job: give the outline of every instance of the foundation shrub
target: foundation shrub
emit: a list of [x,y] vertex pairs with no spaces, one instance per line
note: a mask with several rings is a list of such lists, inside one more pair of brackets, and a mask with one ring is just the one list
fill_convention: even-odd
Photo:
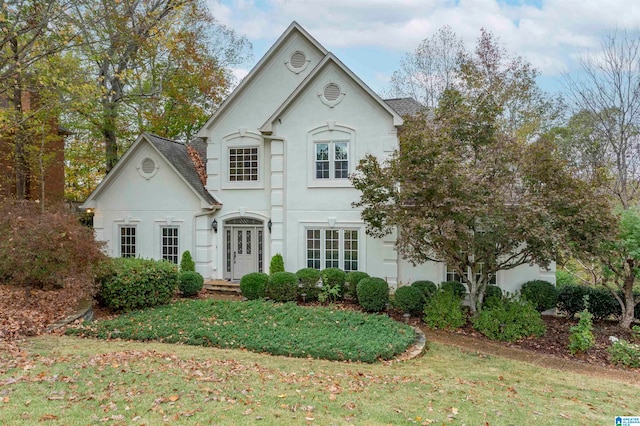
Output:
[[543,336],[546,330],[545,326],[540,314],[535,308],[531,302],[521,298],[503,298],[501,301],[489,307],[482,309],[472,320],[474,328],[491,339],[495,340],[513,342],[531,336]]
[[169,303],[178,287],[178,266],[168,262],[149,259],[131,258],[116,258],[111,260],[108,272],[100,278],[100,288],[98,296],[99,301],[108,308],[118,311],[127,311],[146,308]]
[[533,280],[524,283],[521,288],[521,297],[531,302],[538,312],[543,312],[556,306],[558,296],[558,292],[555,286],[549,282],[542,280]]
[[195,296],[202,290],[204,282],[203,276],[196,271],[180,271],[179,276],[178,287],[183,297],[191,297]]
[[493,306],[498,303],[502,302],[503,295],[502,291],[498,286],[494,285],[488,285],[486,288],[484,297],[483,302],[483,309],[489,307]]
[[344,296],[345,286],[346,273],[342,270],[338,268],[328,268],[321,271],[321,276],[323,289],[335,295],[335,300],[340,299]]
[[190,251],[186,250],[188,251],[183,252],[182,257],[181,255],[180,270],[183,271],[195,271],[195,263],[192,258]]
[[585,308],[584,297],[588,295],[589,291],[588,287],[576,285],[567,284],[559,290],[557,302],[557,309],[566,314],[569,318],[573,318],[575,314],[581,311]]
[[280,253],[276,253],[271,259],[269,273],[272,275],[279,272],[283,272],[285,271],[284,262],[282,255]]
[[466,286],[462,283],[455,281],[445,281],[440,283],[440,289],[445,292],[449,291],[453,292],[454,295],[460,299],[464,299],[466,292]]
[[260,299],[265,297],[266,293],[267,284],[269,280],[269,274],[258,272],[253,273],[250,273],[243,276],[240,281],[240,288],[242,296],[250,300]]
[[312,301],[317,300],[321,290],[319,286],[320,281],[321,277],[320,271],[312,268],[303,268],[296,272],[296,275],[299,281],[299,290],[298,288],[299,295],[305,294],[305,300]]
[[387,283],[384,279],[375,277],[361,279],[357,286],[357,298],[360,306],[367,311],[372,312],[379,312],[385,309],[386,305],[389,301],[389,288]]
[[412,283],[411,286],[418,289],[422,292],[426,299],[430,298],[437,292],[437,287],[435,283],[431,281],[427,280],[419,280]]
[[462,307],[461,298],[451,289],[445,290],[439,289],[426,303],[424,310],[424,321],[429,327],[443,329],[456,329],[462,327],[466,322],[466,317]]
[[426,298],[422,291],[416,287],[408,286],[404,286],[397,289],[395,293],[394,303],[394,307],[404,313],[407,313],[413,315],[418,315],[423,312]]
[[298,289],[298,278],[294,273],[286,272],[277,272],[270,275],[267,287],[266,295],[275,301],[280,302],[294,301],[297,299]]
[[357,298],[357,285],[359,281],[365,278],[370,278],[369,274],[359,271],[351,271],[346,273],[345,280],[345,292],[353,298]]
[[619,317],[621,314],[620,306],[612,293],[607,289],[603,287],[587,288],[589,297],[588,302],[588,310],[593,315],[593,319],[598,320],[602,320],[611,317]]

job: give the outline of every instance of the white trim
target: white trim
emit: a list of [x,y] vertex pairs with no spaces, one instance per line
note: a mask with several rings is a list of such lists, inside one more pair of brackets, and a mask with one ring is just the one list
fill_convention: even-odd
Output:
[[326,179],[320,179],[316,178],[316,144],[321,143],[329,143],[332,145],[337,142],[347,142],[348,168],[348,175],[354,171],[354,163],[357,139],[355,129],[347,126],[329,122],[325,125],[319,126],[312,129],[307,133],[306,153],[307,161],[307,188],[330,188],[334,187],[343,188],[349,188],[354,187],[348,178],[335,178],[333,173],[335,160],[331,158],[334,151],[330,148],[329,156],[330,168],[330,176]]
[[[137,170],[140,176],[147,180],[151,179],[154,175],[155,176],[159,168],[159,166],[158,161],[150,156],[145,156],[145,157],[141,159],[138,163],[137,168]],[[153,162],[153,166],[154,166],[153,170],[149,173],[147,173],[143,170],[143,166],[142,164],[148,160],[149,160]]]
[[[221,189],[264,189],[265,176],[264,145],[262,136],[254,132],[247,131],[245,128],[238,131],[227,135],[222,140],[222,154],[219,161],[221,177],[220,179]],[[258,180],[238,181],[230,181],[230,149],[241,149],[243,148],[257,148],[258,176]]]

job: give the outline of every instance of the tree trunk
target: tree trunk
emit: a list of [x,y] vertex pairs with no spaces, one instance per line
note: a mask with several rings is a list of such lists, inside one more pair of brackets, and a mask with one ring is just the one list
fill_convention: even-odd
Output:
[[[24,148],[25,140],[23,121],[22,92],[22,81],[19,69],[16,73],[11,101],[15,111],[15,121],[16,125],[14,139],[14,145],[15,177],[16,199],[25,199],[27,194],[25,147]],[[13,55],[13,59],[17,68],[20,61],[18,45],[18,41],[15,36],[10,42]]]
[[620,323],[619,321],[619,326],[625,328],[630,328],[634,320],[634,312],[635,304],[633,290],[633,286],[635,282],[635,275],[630,271],[624,278],[623,294],[622,298],[621,311],[622,313]]
[[105,146],[106,160],[106,173],[110,172],[118,161],[118,156],[116,132],[116,127],[117,105],[112,102],[106,102],[103,104],[104,110],[104,119],[102,132]]

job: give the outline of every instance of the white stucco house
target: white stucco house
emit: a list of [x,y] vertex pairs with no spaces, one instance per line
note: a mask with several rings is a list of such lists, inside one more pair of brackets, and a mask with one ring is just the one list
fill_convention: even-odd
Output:
[[[278,252],[284,256],[286,270],[294,272],[305,267],[317,268],[338,267],[348,271],[358,270],[387,279],[391,287],[421,279],[437,282],[452,278],[444,264],[430,263],[416,267],[401,259],[395,249],[394,235],[380,240],[367,236],[360,212],[351,205],[360,196],[347,178],[364,154],[371,153],[383,159],[398,147],[398,132],[403,123],[402,115],[416,113],[421,105],[410,99],[383,100],[356,75],[294,21],[202,128],[189,146],[149,134],[142,134],[86,201],[84,207],[94,210],[94,228],[98,240],[104,241],[110,256],[135,256],[167,259],[177,263],[185,250],[191,251],[199,272],[207,279],[239,280],[246,272],[267,271],[271,257]],[[525,281],[539,278],[555,282],[555,271],[532,266],[523,266],[513,270],[500,272],[495,280],[504,290],[514,291]]]

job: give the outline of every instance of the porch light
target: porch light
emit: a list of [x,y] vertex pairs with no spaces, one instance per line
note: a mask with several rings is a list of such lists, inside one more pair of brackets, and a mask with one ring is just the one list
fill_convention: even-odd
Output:
[[270,218],[267,224],[268,230],[270,234],[272,230],[272,221]]
[[218,231],[218,223],[216,219],[214,219],[211,225],[212,229],[217,233]]
[[87,214],[92,214],[94,212],[93,208],[87,208],[86,211]]

